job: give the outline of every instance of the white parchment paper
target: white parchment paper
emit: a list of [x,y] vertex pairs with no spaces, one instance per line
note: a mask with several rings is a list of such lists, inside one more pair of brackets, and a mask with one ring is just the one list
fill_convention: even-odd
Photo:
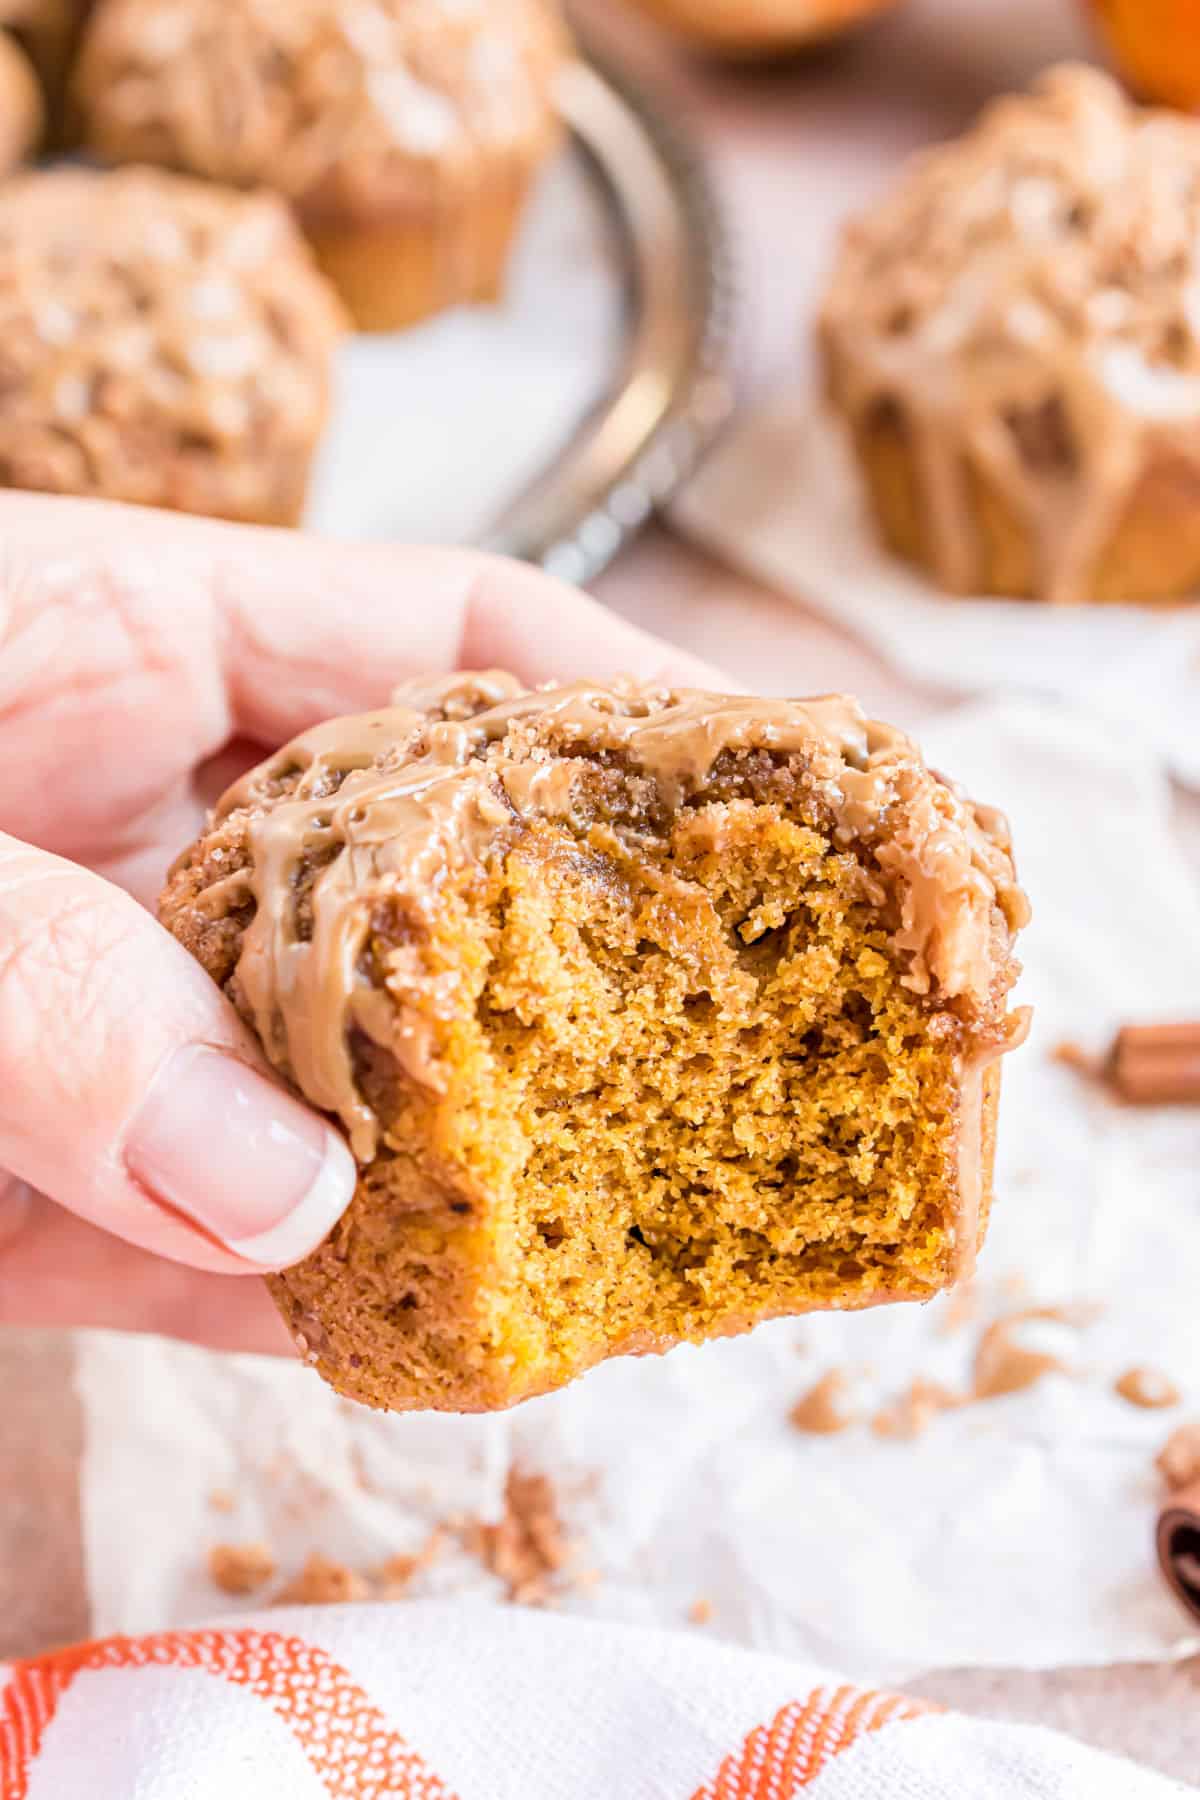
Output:
[[1026,693],[1080,701],[1160,754],[1179,778],[1200,787],[1200,602],[1163,607],[1093,606],[1054,608],[1028,602],[949,597],[878,544],[841,431],[815,396],[815,383],[795,374],[743,418],[672,505],[672,522],[725,561],[827,616],[869,645],[901,672],[927,686],[958,694]]
[[[829,1366],[856,1370],[868,1405],[920,1374],[964,1381],[979,1328],[947,1332],[946,1304],[773,1324],[746,1339],[605,1366],[568,1390],[500,1418],[379,1417],[339,1402],[309,1370],[108,1335],[81,1339],[78,1377],[88,1429],[81,1498],[96,1630],[160,1627],[212,1613],[217,1602],[202,1567],[208,1543],[268,1536],[289,1569],[313,1546],[361,1564],[417,1546],[432,1522],[456,1510],[495,1510],[510,1456],[553,1473],[597,1584],[563,1602],[572,1611],[680,1625],[693,1599],[713,1602],[712,1632],[880,1680],[946,1664],[1050,1665],[1168,1657],[1182,1650],[1189,1627],[1153,1568],[1154,1454],[1175,1421],[1200,1409],[1200,1111],[1124,1111],[1047,1054],[1066,1035],[1099,1047],[1117,1022],[1140,1016],[1200,1016],[1200,900],[1167,832],[1167,787],[1153,762],[1105,725],[1031,703],[997,702],[950,715],[926,735],[932,758],[1009,811],[1036,917],[1025,939],[1021,997],[1038,1009],[1031,1043],[1006,1064],[997,1198],[979,1283],[984,1314],[1013,1307],[1008,1278],[1024,1277],[1032,1301],[1101,1301],[1101,1317],[1061,1346],[1075,1373],[940,1417],[918,1442],[885,1442],[861,1425],[829,1438],[803,1437],[785,1423],[789,1405]],[[1161,1365],[1186,1392],[1183,1407],[1142,1413],[1113,1395],[1112,1379],[1135,1362]],[[482,1604],[500,1593],[465,1556],[451,1554],[428,1574],[423,1591],[466,1591]],[[206,1504],[213,1487],[236,1494],[236,1512],[218,1517]]]

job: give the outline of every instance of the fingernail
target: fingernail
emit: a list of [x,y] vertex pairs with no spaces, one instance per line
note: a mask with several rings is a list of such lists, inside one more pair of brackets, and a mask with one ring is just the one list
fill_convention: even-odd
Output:
[[21,1233],[32,1215],[33,1207],[33,1195],[31,1189],[24,1183],[0,1173],[0,1250],[7,1248]]
[[265,1269],[287,1267],[320,1244],[346,1208],[354,1190],[357,1169],[343,1138],[293,1097],[231,1055],[194,1044],[175,1051],[156,1076],[127,1137],[124,1160],[132,1176],[161,1203],[189,1219],[242,1258]]

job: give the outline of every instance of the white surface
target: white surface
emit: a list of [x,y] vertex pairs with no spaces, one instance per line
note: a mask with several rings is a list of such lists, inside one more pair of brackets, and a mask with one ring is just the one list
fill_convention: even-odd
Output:
[[1082,703],[1158,752],[1181,779],[1200,787],[1200,604],[1161,609],[1104,605],[1056,609],[1029,602],[947,598],[919,574],[879,546],[839,429],[823,412],[810,387],[798,375],[743,419],[671,508],[672,523],[730,564],[822,612],[916,682],[955,693],[1020,692],[1063,697]]
[[575,155],[565,154],[544,178],[523,226],[501,306],[455,310],[403,334],[352,337],[339,356],[332,421],[321,445],[306,524],[321,533],[342,537],[454,543],[478,537],[530,479],[542,472],[613,379],[622,339],[622,291],[607,216]]
[[[789,1800],[800,1784],[813,1800],[1166,1800],[1182,1788],[1047,1732],[926,1713],[884,1695],[858,1693],[817,1669],[744,1654],[692,1637],[591,1627],[515,1610],[485,1614],[464,1604],[261,1613],[237,1631],[214,1627],[184,1642],[152,1644],[155,1667],[137,1645],[119,1647],[120,1665],[78,1673],[46,1726],[28,1784],[28,1800],[129,1800],[132,1766],[139,1800],[318,1800],[331,1794],[483,1800],[710,1800],[735,1791],[758,1800]],[[0,1734],[0,1776],[5,1772],[5,1741]]]
[[[1139,1016],[1200,1016],[1200,906],[1167,833],[1165,780],[1107,728],[1011,701],[944,717],[927,733],[930,758],[1009,810],[1036,918],[1021,947],[1027,970],[1018,996],[1038,1009],[1032,1042],[1006,1064],[997,1200],[981,1280],[992,1310],[1012,1310],[1001,1281],[1019,1272],[1038,1301],[1101,1300],[1104,1316],[1066,1345],[1078,1375],[941,1417],[918,1444],[881,1441],[863,1426],[830,1438],[801,1437],[784,1422],[788,1407],[827,1366],[874,1367],[873,1399],[896,1392],[916,1373],[965,1380],[977,1329],[944,1334],[944,1304],[771,1325],[749,1338],[601,1368],[571,1389],[495,1419],[380,1418],[341,1404],[309,1371],[105,1336],[84,1341],[79,1366],[88,1433],[81,1495],[97,1631],[184,1622],[213,1607],[201,1562],[206,1542],[269,1535],[289,1568],[313,1545],[362,1563],[414,1545],[432,1520],[460,1507],[494,1507],[509,1452],[552,1473],[600,1583],[565,1602],[573,1610],[644,1623],[679,1624],[697,1595],[712,1599],[716,1634],[824,1663],[860,1678],[897,1680],[932,1664],[1043,1666],[1171,1657],[1183,1647],[1187,1623],[1153,1568],[1154,1453],[1182,1413],[1200,1411],[1200,1122],[1195,1111],[1122,1111],[1046,1055],[1064,1035],[1102,1040],[1115,1022]],[[1162,1365],[1186,1391],[1186,1408],[1154,1413],[1134,1410],[1111,1393],[1111,1380],[1133,1363]],[[263,1474],[282,1444],[303,1466],[318,1504],[289,1517],[289,1483]],[[495,1583],[452,1557],[430,1579],[492,1595]],[[204,1497],[216,1485],[237,1490],[241,1510],[231,1519],[207,1511]],[[380,1493],[361,1492],[349,1462],[353,1443],[370,1459]]]

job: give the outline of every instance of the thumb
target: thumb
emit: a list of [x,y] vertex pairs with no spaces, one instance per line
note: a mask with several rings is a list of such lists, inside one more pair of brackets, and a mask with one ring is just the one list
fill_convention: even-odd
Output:
[[182,947],[125,893],[76,866],[0,833],[0,1170],[7,1170],[87,1220],[141,1247],[203,1269],[230,1272],[286,1267],[316,1246],[340,1216],[354,1191],[355,1165],[340,1134],[266,1075],[258,1048],[224,997]]

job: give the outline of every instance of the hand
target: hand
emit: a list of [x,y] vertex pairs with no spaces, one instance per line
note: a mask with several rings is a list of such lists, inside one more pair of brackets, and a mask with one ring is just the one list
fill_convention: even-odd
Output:
[[713,673],[534,571],[469,552],[361,547],[87,502],[0,492],[0,1324],[79,1324],[160,1331],[227,1348],[287,1349],[289,1342],[261,1283],[238,1278],[297,1260],[323,1238],[351,1197],[355,1168],[340,1133],[271,1078],[256,1044],[216,986],[138,902],[152,905],[171,858],[199,832],[206,802],[252,760],[321,718],[380,705],[396,681],[425,670],[506,665],[530,682],[617,673],[712,683]]

